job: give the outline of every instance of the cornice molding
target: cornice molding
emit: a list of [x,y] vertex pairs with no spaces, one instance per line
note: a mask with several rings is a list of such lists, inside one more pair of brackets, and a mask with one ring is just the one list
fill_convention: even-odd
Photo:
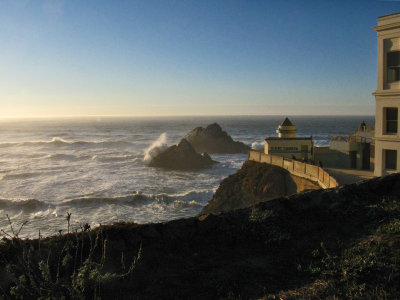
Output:
[[378,90],[374,92],[373,91],[372,95],[382,97],[393,97],[400,96],[400,90],[382,90],[378,91]]
[[400,23],[392,23],[394,24],[389,24],[372,27],[374,28],[372,29],[378,32],[392,29],[396,29],[400,28]]
[[394,142],[399,142],[400,144],[400,138],[396,136],[394,137],[387,137],[379,136],[375,136],[374,139],[376,141]]

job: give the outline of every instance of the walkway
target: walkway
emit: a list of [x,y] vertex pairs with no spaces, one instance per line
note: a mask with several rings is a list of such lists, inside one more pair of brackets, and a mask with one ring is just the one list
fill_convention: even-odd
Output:
[[347,184],[349,184],[373,178],[373,171],[367,170],[347,169],[325,168],[326,171],[337,180],[340,185]]

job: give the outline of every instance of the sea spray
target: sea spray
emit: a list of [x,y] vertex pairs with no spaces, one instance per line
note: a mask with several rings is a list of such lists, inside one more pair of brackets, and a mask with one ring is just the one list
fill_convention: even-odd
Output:
[[167,138],[167,134],[164,132],[159,136],[157,140],[153,142],[151,146],[146,149],[144,153],[144,157],[143,161],[147,163],[151,161],[153,157],[157,156],[160,153],[164,151],[167,147],[167,142],[166,144]]
[[264,147],[264,142],[255,141],[255,143],[254,141],[251,145],[251,148],[255,150],[262,150]]

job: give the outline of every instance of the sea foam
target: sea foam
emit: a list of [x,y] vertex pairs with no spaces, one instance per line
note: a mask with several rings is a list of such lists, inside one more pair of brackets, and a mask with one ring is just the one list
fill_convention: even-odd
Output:
[[264,142],[255,141],[255,143],[254,141],[251,145],[251,148],[255,150],[262,150],[264,147]]

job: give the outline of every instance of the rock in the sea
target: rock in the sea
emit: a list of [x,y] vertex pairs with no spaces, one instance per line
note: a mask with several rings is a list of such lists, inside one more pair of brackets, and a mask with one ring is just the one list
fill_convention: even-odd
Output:
[[285,169],[272,165],[250,161],[248,161],[243,164],[242,168],[232,175],[224,179],[221,183],[213,197],[203,209],[202,214],[225,212],[232,210],[251,206],[257,203],[279,197],[291,195],[298,192],[309,190],[320,189],[319,185],[311,181],[291,174]]
[[198,127],[194,129],[185,136],[185,138],[194,148],[198,153],[204,152],[211,153],[247,153],[250,149],[250,147],[243,143],[238,141],[234,141],[217,123],[213,123],[205,128],[201,127]]
[[190,143],[186,139],[182,139],[178,145],[174,145],[168,148],[153,158],[149,164],[149,166],[154,167],[158,167],[166,169],[177,170],[202,169],[211,167],[216,161],[212,160],[210,156],[206,153],[201,154],[197,153]]

